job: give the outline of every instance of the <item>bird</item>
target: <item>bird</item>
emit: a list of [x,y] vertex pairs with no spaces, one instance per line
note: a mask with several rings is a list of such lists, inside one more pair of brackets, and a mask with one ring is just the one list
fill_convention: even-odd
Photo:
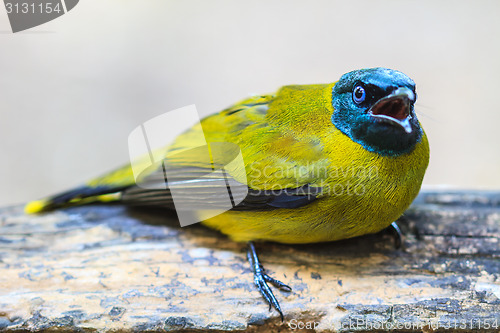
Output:
[[[195,192],[202,196],[203,202],[195,213],[203,225],[221,232],[234,241],[248,243],[247,256],[254,275],[254,282],[270,309],[274,306],[283,321],[283,311],[269,284],[289,292],[290,287],[267,274],[257,255],[255,242],[275,242],[287,244],[301,244],[334,241],[378,232],[391,226],[400,234],[396,221],[410,205],[419,192],[429,161],[429,142],[413,108],[417,99],[415,82],[400,71],[379,67],[354,70],[343,75],[334,83],[283,86],[274,94],[251,96],[219,112],[205,118],[178,136],[162,153],[164,157],[162,163],[147,169],[141,177],[141,181],[146,184],[163,183],[167,188],[140,186],[130,164],[90,181],[79,187],[26,205],[25,211],[32,214],[70,206],[101,202],[114,202],[135,206],[158,206],[176,209],[182,200],[188,202]],[[243,166],[231,168],[220,166],[214,169],[214,158],[201,158],[200,150],[193,147],[200,137],[204,137],[208,145],[222,144],[219,152],[224,164],[240,152]],[[240,198],[227,210],[217,213],[212,213],[222,199],[219,193],[230,189]],[[165,179],[165,165],[171,171]]]

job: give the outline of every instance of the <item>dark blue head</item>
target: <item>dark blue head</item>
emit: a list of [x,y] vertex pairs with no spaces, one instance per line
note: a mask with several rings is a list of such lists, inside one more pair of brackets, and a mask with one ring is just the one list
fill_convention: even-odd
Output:
[[386,156],[396,156],[410,152],[421,139],[423,132],[414,111],[414,104],[416,99],[415,84],[411,79],[401,72],[384,68],[374,68],[353,71],[343,75],[333,88],[332,97],[332,103],[335,110],[332,116],[332,122],[338,129],[368,150]]

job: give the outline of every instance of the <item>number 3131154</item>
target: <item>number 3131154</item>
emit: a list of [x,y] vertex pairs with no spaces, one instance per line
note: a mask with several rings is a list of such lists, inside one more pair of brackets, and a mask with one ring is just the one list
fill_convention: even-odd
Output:
[[19,14],[26,14],[30,13],[34,14],[37,13],[44,14],[59,13],[64,10],[61,7],[60,2],[54,3],[41,3],[37,4],[33,3],[11,3],[7,2],[5,4],[8,15],[12,13]]

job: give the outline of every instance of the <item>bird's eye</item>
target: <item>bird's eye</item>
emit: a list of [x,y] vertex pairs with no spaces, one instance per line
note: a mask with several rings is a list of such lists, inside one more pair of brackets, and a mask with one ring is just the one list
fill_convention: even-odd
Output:
[[362,103],[365,99],[366,97],[366,93],[364,88],[360,85],[359,85],[354,88],[352,96],[353,96],[353,101],[358,104]]

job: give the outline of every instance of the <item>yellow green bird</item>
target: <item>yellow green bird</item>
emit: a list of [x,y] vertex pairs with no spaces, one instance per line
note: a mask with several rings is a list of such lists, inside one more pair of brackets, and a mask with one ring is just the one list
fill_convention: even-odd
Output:
[[[194,193],[203,193],[208,204],[196,212],[204,225],[220,231],[236,241],[249,243],[248,257],[252,266],[256,285],[270,306],[274,306],[283,318],[282,311],[267,282],[285,290],[291,289],[266,274],[259,262],[253,241],[271,241],[294,244],[333,241],[377,232],[390,226],[409,206],[419,192],[429,158],[428,140],[413,109],[416,98],[415,82],[399,71],[383,68],[372,68],[353,71],[343,75],[338,82],[327,84],[283,86],[276,94],[250,97],[216,114],[209,116],[178,137],[165,151],[164,163],[149,170],[142,177],[145,182],[162,180],[165,165],[178,173],[168,174],[167,188],[186,189],[186,201]],[[26,213],[35,213],[68,206],[103,201],[119,201],[126,205],[175,206],[171,191],[138,186],[129,165],[94,180],[79,188],[42,200],[29,203],[26,207]],[[215,216],[210,206],[217,207],[221,185],[217,180],[228,180],[224,173],[214,173],[214,161],[201,158],[190,149],[203,135],[207,143],[229,143],[239,147],[245,167],[226,170],[231,181],[244,187],[246,196],[230,210]],[[191,180],[202,174],[212,174],[195,182]],[[224,154],[235,156],[229,149]]]

